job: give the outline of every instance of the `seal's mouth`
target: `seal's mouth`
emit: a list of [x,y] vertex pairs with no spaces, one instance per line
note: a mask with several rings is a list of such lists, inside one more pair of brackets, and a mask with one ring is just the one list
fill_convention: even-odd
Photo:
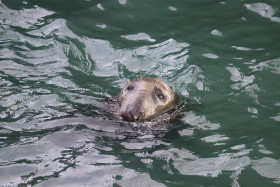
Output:
[[177,99],[176,99],[168,104],[164,105],[157,105],[153,103],[153,99],[143,95],[144,94],[140,94],[139,97],[134,97],[133,99],[129,100],[131,102],[125,102],[128,104],[124,104],[120,103],[119,105],[120,109],[119,112],[119,116],[124,120],[130,122],[139,122],[150,121],[155,118],[175,108],[177,101]]
[[143,119],[143,114],[140,113],[139,115],[135,116],[136,115],[126,114],[122,114],[121,117],[126,121],[130,122],[143,121],[144,117]]
[[126,110],[120,113],[119,116],[124,120],[130,122],[138,122],[151,121],[156,118],[166,113],[168,113],[173,110],[176,106],[174,103],[170,103],[170,104],[160,109],[154,109],[158,112],[153,112],[149,110],[145,110],[145,108],[137,107],[133,106],[133,105],[127,108],[126,109]]
[[120,115],[124,120],[129,122],[144,121],[145,118],[146,120],[146,112],[143,111],[138,108],[132,107],[130,107],[126,109],[125,112],[121,113]]

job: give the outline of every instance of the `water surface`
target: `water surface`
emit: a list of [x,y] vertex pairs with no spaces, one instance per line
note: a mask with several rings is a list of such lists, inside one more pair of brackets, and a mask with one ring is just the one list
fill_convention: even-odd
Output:
[[[129,0],[101,1],[85,0],[50,0],[46,1],[28,0],[1,0],[0,5],[0,186],[157,186],[278,186],[280,182],[280,109],[280,6],[278,1],[209,1]],[[189,99],[188,108],[182,111],[177,119],[159,129],[132,128],[116,121],[101,109],[105,98],[117,95],[126,82],[141,76],[154,77],[167,82],[178,94],[182,100]]]

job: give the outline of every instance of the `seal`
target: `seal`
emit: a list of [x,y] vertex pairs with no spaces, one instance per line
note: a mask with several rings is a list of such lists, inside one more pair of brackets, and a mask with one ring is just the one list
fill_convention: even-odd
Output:
[[128,82],[121,91],[117,97],[118,111],[118,115],[124,120],[131,122],[141,121],[145,121],[150,120],[162,114],[175,107],[179,100],[179,98],[177,95],[167,84],[160,80],[152,78],[141,78],[130,82]]

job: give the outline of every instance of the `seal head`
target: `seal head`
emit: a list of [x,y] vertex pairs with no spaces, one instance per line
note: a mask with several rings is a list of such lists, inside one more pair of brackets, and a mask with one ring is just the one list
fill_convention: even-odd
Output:
[[157,79],[151,78],[141,78],[131,82],[128,82],[124,88],[121,91],[117,98],[117,102],[119,106],[119,116],[125,120],[130,122],[141,121],[149,120],[158,116],[162,114],[175,107],[179,99],[175,92],[165,83]]

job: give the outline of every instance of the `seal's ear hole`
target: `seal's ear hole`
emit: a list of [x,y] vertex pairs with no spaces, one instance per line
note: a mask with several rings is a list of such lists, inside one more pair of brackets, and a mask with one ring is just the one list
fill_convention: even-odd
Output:
[[133,85],[130,85],[125,89],[129,90],[129,91],[134,89],[134,86]]

